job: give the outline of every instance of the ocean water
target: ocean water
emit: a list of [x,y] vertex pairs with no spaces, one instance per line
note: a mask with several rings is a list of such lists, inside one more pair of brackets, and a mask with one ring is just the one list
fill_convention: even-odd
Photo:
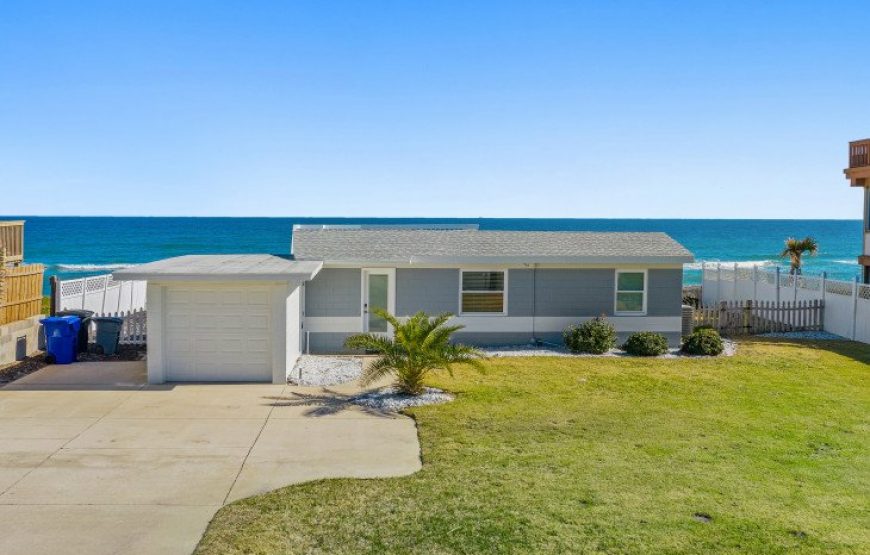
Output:
[[632,219],[512,219],[282,218],[45,217],[27,216],[0,216],[0,219],[25,219],[25,254],[27,261],[45,263],[48,275],[58,275],[62,280],[104,273],[121,267],[184,254],[231,253],[289,253],[293,224],[364,224],[473,223],[490,230],[615,231],[665,231],[694,253],[697,263],[685,266],[684,280],[688,285],[700,281],[700,263],[705,261],[736,262],[743,265],[787,266],[787,261],[778,258],[784,239],[790,236],[801,237],[809,235],[816,238],[821,249],[818,256],[806,258],[805,273],[827,272],[830,278],[852,279],[861,271],[856,261],[861,249],[862,225],[861,220],[672,220]]

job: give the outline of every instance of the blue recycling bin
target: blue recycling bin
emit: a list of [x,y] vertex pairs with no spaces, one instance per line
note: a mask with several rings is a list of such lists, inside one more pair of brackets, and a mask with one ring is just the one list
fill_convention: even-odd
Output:
[[68,316],[75,316],[81,319],[78,334],[76,349],[78,353],[88,353],[88,347],[90,320],[94,313],[93,311],[77,309],[57,311],[55,315],[59,317]]
[[78,333],[81,325],[81,320],[75,316],[64,316],[62,317],[49,317],[39,321],[44,327],[46,342],[46,349],[49,355],[54,358],[55,363],[60,364],[68,364],[76,361],[76,346]]

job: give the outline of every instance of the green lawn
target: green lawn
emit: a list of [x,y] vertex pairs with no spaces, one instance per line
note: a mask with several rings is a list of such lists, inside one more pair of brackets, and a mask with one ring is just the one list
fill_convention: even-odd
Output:
[[418,424],[424,464],[420,473],[404,478],[369,480],[327,480],[289,487],[227,506],[216,515],[198,549],[199,554],[232,553],[759,553],[870,553],[870,390],[870,346],[841,342],[795,343],[754,341],[741,344],[738,357],[710,360],[661,360],[529,358],[493,360],[486,375],[464,370],[434,382],[459,394],[455,403],[411,410]]

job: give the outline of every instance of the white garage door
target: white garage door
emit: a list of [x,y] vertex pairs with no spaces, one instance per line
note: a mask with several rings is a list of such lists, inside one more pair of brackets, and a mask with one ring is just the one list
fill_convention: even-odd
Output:
[[164,308],[165,314],[164,335],[165,381],[272,381],[271,335],[272,313],[270,287],[253,285],[211,286],[200,285],[194,286],[175,285],[167,287]]

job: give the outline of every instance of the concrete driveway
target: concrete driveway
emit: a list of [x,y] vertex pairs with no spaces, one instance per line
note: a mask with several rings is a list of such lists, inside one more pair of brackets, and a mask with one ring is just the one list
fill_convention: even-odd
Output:
[[47,367],[0,390],[0,554],[62,553],[114,554],[123,553],[187,554],[193,550],[214,513],[225,503],[294,483],[328,477],[381,477],[407,475],[420,469],[419,448],[414,421],[401,416],[372,413],[343,403],[343,395],[354,392],[353,386],[327,389],[269,385],[145,385],[145,367],[143,362],[101,362]]

